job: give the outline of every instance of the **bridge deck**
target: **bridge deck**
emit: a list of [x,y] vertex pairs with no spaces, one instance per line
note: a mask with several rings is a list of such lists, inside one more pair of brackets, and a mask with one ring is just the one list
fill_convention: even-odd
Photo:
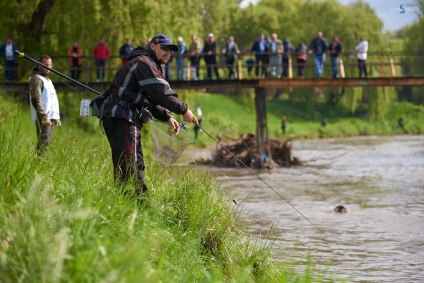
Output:
[[[258,87],[267,88],[304,88],[327,87],[379,87],[384,86],[388,87],[405,86],[424,86],[424,77],[375,77],[366,79],[354,78],[340,78],[336,79],[322,78],[303,78],[281,79],[253,79],[231,80],[190,80],[170,81],[171,87],[175,89],[223,89],[246,88],[254,88]],[[28,92],[28,84],[23,82],[6,83],[2,82],[0,85],[0,90],[7,92],[21,93]],[[71,82],[59,82],[54,82],[57,91],[71,92],[75,91],[70,86],[81,91],[83,88]],[[102,92],[109,87],[110,82],[87,82],[86,85],[100,92]]]

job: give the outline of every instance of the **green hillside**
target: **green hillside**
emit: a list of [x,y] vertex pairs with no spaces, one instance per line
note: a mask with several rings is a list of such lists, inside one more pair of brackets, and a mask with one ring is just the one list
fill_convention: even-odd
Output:
[[[330,105],[324,101],[312,103],[305,101],[292,101],[284,98],[274,99],[270,96],[267,101],[267,119],[270,137],[281,139],[292,137],[299,139],[316,138],[341,137],[366,135],[424,134],[424,128],[424,106],[416,105],[405,102],[394,102],[384,119],[372,119],[364,114],[358,115],[349,114],[349,111],[339,106]],[[189,98],[191,108],[194,109],[196,105],[201,105],[203,116],[203,126],[209,133],[219,137],[235,138],[244,133],[250,132],[255,133],[256,129],[256,117],[253,93],[235,96],[203,93],[197,93],[185,96]],[[286,134],[282,135],[281,120],[284,115],[288,119]],[[211,142],[206,135],[202,134],[198,136],[200,144],[210,144]],[[398,120],[401,116],[405,120],[403,130],[398,124]],[[321,125],[323,118],[328,122],[325,128]]]

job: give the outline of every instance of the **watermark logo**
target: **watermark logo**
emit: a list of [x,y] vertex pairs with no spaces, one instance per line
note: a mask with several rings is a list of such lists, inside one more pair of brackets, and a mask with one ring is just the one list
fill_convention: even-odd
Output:
[[405,4],[402,4],[398,7],[391,7],[391,11],[395,12],[399,12],[400,14],[404,14],[408,12],[420,12],[420,10],[418,6],[414,6],[409,4],[403,5]]

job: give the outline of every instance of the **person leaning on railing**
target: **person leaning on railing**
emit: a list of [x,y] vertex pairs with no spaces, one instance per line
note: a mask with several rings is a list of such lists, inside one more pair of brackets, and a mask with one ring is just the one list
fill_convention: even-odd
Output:
[[195,70],[193,78],[195,80],[199,80],[199,64],[201,52],[201,45],[199,40],[197,36],[193,35],[191,39],[192,39],[192,41],[189,47],[188,54],[190,58],[191,67]]
[[[255,66],[256,64],[255,71],[255,76],[258,78],[267,77],[268,52],[268,41],[264,39],[266,38],[264,34],[260,34],[258,40],[254,42],[254,43],[251,49],[251,52],[255,54]],[[259,69],[261,66],[261,74],[259,77]]]
[[296,51],[296,57],[298,69],[298,76],[301,78],[303,78],[303,69],[304,69],[307,58],[308,51],[308,47],[302,42],[300,42],[295,51]]
[[83,50],[79,45],[77,41],[74,41],[70,47],[68,49],[67,55],[68,55],[70,59],[71,73],[71,78],[78,81],[81,73],[82,61]]
[[367,73],[366,63],[368,47],[368,42],[362,37],[360,37],[359,42],[359,43],[355,48],[356,53],[357,51],[357,57],[359,73],[359,78],[362,78],[362,74],[364,74],[365,78],[366,78],[368,74]]
[[342,51],[342,46],[340,41],[338,37],[334,35],[332,43],[330,43],[329,48],[330,59],[331,63],[332,71],[332,78],[337,78],[338,76],[339,62],[339,56]]

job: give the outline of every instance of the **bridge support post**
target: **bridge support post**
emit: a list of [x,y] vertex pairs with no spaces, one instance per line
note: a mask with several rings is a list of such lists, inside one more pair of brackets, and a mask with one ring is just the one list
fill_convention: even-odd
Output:
[[390,57],[389,58],[391,74],[391,77],[395,77],[396,75],[394,62],[392,54],[392,52],[390,52],[389,55]]
[[268,144],[267,122],[266,115],[266,89],[258,86],[255,90],[255,98],[256,114],[257,128],[256,132],[257,144],[257,151],[260,157],[260,164],[261,168],[264,168],[264,161],[262,157],[266,154],[265,146]]

